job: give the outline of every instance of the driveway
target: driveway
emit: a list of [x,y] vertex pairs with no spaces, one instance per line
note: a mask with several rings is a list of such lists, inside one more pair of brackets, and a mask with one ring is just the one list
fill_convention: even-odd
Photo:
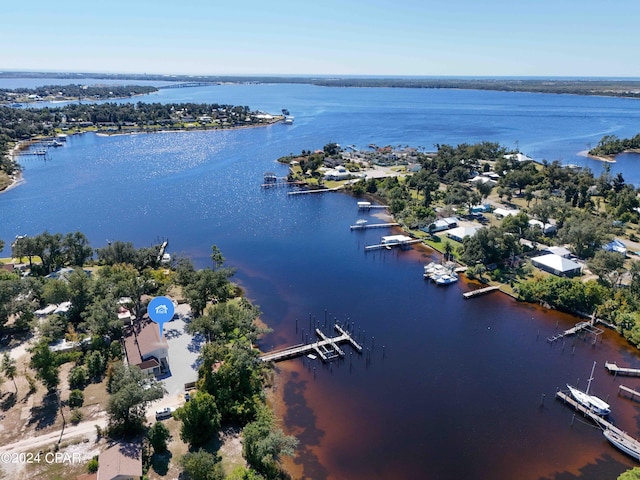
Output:
[[191,319],[190,305],[180,304],[175,309],[175,319],[164,324],[163,334],[168,344],[169,364],[170,370],[169,375],[161,379],[168,393],[165,397],[153,405],[150,410],[161,408],[168,406],[174,407],[182,404],[185,383],[194,382],[198,379],[198,357],[201,346],[204,345],[204,338],[200,335],[192,336],[185,331],[185,327]]

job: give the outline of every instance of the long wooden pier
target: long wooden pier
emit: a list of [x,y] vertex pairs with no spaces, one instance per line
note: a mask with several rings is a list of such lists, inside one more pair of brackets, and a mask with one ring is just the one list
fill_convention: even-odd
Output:
[[569,336],[580,332],[585,330],[591,333],[595,336],[602,334],[605,331],[595,326],[589,321],[584,321],[578,323],[573,327],[560,333],[547,338],[548,342],[552,343],[566,336]]
[[466,299],[473,298],[477,296],[483,295],[494,291],[499,290],[500,286],[490,286],[466,292],[463,293],[463,297]]
[[352,230],[362,230],[376,228],[381,228],[398,226],[401,224],[397,223],[380,223],[378,224],[359,224],[351,225],[350,228]]
[[321,340],[310,344],[304,344],[265,354],[260,357],[262,361],[267,362],[271,361],[276,362],[314,352],[318,354],[323,361],[327,362],[336,357],[344,357],[345,353],[338,345],[347,341],[360,354],[363,349],[350,335],[350,334],[337,324],[333,327],[341,334],[339,336],[330,338],[316,327],[316,333]]
[[636,376],[640,376],[640,369],[618,367],[616,363],[605,362],[605,368],[611,373],[615,375]]

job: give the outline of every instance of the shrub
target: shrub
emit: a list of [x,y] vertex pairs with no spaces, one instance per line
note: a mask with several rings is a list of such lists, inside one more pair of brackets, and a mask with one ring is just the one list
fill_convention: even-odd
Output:
[[87,469],[88,473],[96,473],[98,470],[99,465],[97,456],[94,456],[87,464]]
[[82,391],[77,389],[75,389],[70,392],[69,401],[68,399],[69,406],[73,408],[80,407],[83,405],[84,399],[84,395]]
[[72,424],[77,425],[83,419],[83,415],[81,411],[79,409],[75,408],[72,412],[71,416],[70,421]]

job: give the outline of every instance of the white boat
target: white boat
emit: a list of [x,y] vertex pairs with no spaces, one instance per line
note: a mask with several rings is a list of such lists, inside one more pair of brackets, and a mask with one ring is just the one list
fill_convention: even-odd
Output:
[[457,282],[458,280],[457,276],[449,274],[442,274],[444,275],[439,275],[434,277],[434,280],[436,284],[441,285],[445,285]]
[[286,116],[285,115],[284,124],[289,125],[293,124],[294,122],[294,117],[292,116]]
[[567,384],[569,390],[576,401],[586,408],[601,416],[606,416],[611,412],[610,405],[598,397],[594,395],[589,394],[589,389],[593,378],[596,362],[594,362],[592,369],[591,375],[588,381],[587,390],[583,391],[577,388]]
[[614,430],[610,428],[606,428],[603,432],[606,439],[615,446],[630,456],[640,461],[640,443],[626,434]]

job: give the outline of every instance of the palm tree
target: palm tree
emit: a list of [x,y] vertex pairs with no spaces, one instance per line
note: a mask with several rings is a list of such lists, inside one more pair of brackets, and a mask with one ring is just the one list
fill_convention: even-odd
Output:
[[446,256],[447,261],[451,259],[452,251],[453,253],[453,248],[452,244],[448,241],[445,241],[444,246],[445,258]]
[[15,381],[15,376],[17,372],[16,361],[9,356],[8,351],[3,354],[1,369],[5,376],[9,379],[13,381],[15,389],[17,395],[17,385]]

